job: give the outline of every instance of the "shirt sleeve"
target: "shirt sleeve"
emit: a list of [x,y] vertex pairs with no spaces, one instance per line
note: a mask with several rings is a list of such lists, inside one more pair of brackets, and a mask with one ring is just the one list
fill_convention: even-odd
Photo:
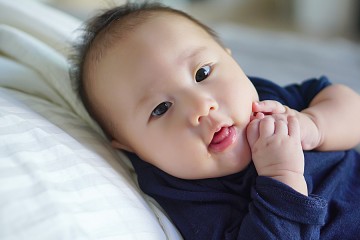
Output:
[[327,207],[327,201],[321,197],[313,195],[305,196],[301,194],[284,184],[271,178],[258,176],[256,184],[252,191],[251,195],[253,200],[250,204],[249,209],[249,213],[244,218],[239,231],[237,239],[320,239],[320,227],[324,224]]
[[260,100],[274,100],[278,101],[283,104],[288,106],[293,109],[300,111],[308,107],[310,103],[317,94],[326,87],[332,84],[327,77],[323,76],[318,78],[309,79],[299,83],[288,85],[284,87],[278,85],[273,82],[264,79],[253,77],[249,77],[252,82],[257,90],[259,95]]

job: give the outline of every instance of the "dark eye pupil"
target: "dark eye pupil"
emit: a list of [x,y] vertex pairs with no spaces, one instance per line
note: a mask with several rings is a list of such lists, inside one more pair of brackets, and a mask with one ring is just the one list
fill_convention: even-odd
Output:
[[154,110],[153,109],[152,116],[160,116],[164,114],[170,107],[173,104],[169,102],[162,102],[164,103],[160,103]]
[[210,68],[209,66],[205,66],[201,68],[196,72],[195,78],[196,82],[200,82],[206,79],[208,76],[210,72]]

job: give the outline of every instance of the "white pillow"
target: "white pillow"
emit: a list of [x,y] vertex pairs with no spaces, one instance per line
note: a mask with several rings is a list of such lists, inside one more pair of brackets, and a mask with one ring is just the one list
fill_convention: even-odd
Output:
[[[72,113],[41,99],[10,90],[0,89],[0,235],[0,239],[154,239],[167,239],[167,229],[163,229],[153,211],[145,201],[127,169],[119,160],[118,155],[85,123]],[[41,116],[24,104],[25,103],[47,118]],[[169,235],[178,236],[176,230]],[[51,122],[59,124],[60,128]],[[16,100],[14,96],[22,101]]]

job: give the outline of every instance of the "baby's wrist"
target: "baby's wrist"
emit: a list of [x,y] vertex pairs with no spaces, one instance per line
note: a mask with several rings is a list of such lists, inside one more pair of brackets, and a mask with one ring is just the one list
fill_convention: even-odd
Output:
[[310,150],[318,148],[322,144],[323,140],[323,137],[319,127],[318,121],[314,115],[313,116],[312,112],[307,109],[306,109],[301,112],[301,113],[306,120],[304,120],[309,122],[310,123],[304,125],[310,126],[307,128],[302,130],[301,135],[302,133],[301,141],[302,139],[302,146],[304,150]]
[[285,184],[292,188],[296,191],[306,196],[308,196],[308,191],[306,182],[304,177],[302,174],[293,172],[290,172],[283,175],[275,176],[272,177],[272,178]]

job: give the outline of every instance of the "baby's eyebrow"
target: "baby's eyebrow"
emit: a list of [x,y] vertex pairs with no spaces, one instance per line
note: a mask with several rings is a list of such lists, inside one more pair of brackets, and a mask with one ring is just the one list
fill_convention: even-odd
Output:
[[207,49],[206,48],[205,46],[199,46],[201,47],[192,48],[185,51],[179,56],[178,61],[180,64],[187,60],[188,59],[194,58],[196,56],[200,54]]

